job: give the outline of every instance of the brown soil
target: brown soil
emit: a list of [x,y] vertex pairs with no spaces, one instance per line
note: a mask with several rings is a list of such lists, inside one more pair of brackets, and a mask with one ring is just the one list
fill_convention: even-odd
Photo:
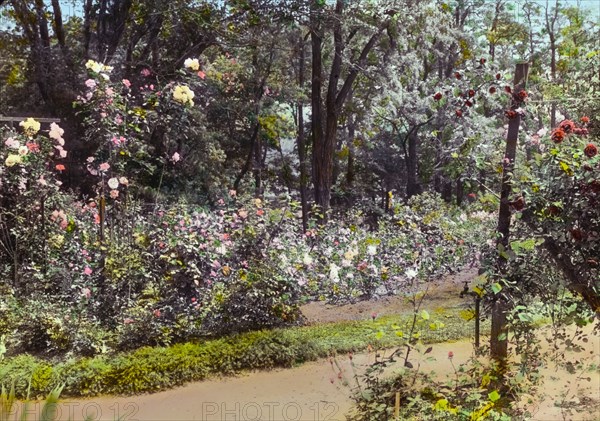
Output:
[[[411,303],[403,296],[385,296],[375,300],[366,300],[351,304],[341,305],[333,305],[318,301],[306,304],[300,308],[308,324],[318,324],[352,320],[358,320],[369,319],[374,313],[378,316],[411,312],[413,308]],[[438,281],[420,284],[417,289],[426,293],[424,304],[429,308],[449,308],[459,305],[463,305],[469,302],[469,297],[460,298],[460,294],[466,282],[471,283],[477,275],[477,269],[472,269],[442,278]]]

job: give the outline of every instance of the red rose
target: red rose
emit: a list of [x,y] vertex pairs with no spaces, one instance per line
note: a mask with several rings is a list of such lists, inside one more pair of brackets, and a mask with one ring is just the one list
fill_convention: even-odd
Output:
[[470,107],[474,104],[470,101],[468,100],[466,101],[465,102],[465,106]]
[[559,215],[561,211],[559,207],[555,205],[552,205],[548,207],[547,211],[550,216],[557,216]]
[[551,135],[551,139],[556,143],[558,144],[562,142],[564,139],[566,135],[565,131],[563,129],[559,128],[558,128],[554,130]]
[[590,122],[590,118],[586,116],[584,116],[580,118],[580,121],[585,124],[589,123]]
[[512,92],[512,90],[510,86],[505,86],[504,88],[505,92],[510,93]]
[[496,92],[496,88],[493,86],[492,85],[489,89],[489,93],[491,94],[495,94]]
[[455,72],[455,74],[454,75],[457,80],[459,80],[463,77],[462,76],[459,72]]
[[590,143],[585,147],[584,151],[585,155],[589,158],[592,158],[597,155],[598,151],[596,146],[594,144]]
[[525,201],[523,197],[521,196],[511,203],[511,204],[516,211],[522,211],[525,207]]
[[588,184],[589,189],[594,193],[596,194],[600,193],[600,181],[596,180],[594,180]]
[[522,101],[524,101],[528,96],[527,92],[524,90],[520,90],[517,95],[517,100]]
[[482,65],[486,63],[486,59],[485,58],[481,58],[480,60],[480,64]]
[[573,121],[569,120],[564,120],[559,124],[559,128],[563,130],[566,134],[573,132],[574,128],[575,130],[575,125]]
[[496,77],[496,80],[500,80],[501,78],[501,74],[499,73],[497,73],[495,77]]
[[442,99],[443,95],[439,92],[438,92],[433,96],[434,100],[438,101]]
[[458,117],[462,117],[463,115],[463,114],[462,110],[458,109],[456,111],[456,116]]
[[474,97],[475,95],[475,91],[472,89],[471,88],[468,92],[468,96],[470,97]]
[[575,241],[580,241],[584,239],[585,235],[585,234],[581,229],[577,228],[574,228],[570,230],[570,232],[572,236]]
[[509,110],[505,111],[505,116],[510,119],[513,119],[517,117],[518,115],[518,113],[516,111],[512,110]]

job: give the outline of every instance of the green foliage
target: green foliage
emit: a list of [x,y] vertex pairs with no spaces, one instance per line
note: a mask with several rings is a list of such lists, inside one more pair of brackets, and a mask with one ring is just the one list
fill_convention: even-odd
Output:
[[[15,391],[14,381],[11,387],[7,392],[5,385],[2,385],[0,396],[0,421],[10,421],[19,419],[21,421],[28,421],[27,409],[29,405],[29,401],[21,402],[17,402],[17,396]],[[53,421],[57,419],[57,406],[63,387],[61,386],[55,386],[47,395],[40,413],[40,418],[32,421]],[[17,411],[20,410],[21,414],[17,419]]]

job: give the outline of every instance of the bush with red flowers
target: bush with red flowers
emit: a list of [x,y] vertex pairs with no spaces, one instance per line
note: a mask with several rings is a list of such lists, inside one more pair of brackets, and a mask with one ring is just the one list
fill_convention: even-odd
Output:
[[[588,311],[600,312],[600,274],[598,267],[588,264],[589,256],[600,256],[600,228],[597,222],[600,217],[600,166],[596,165],[598,152],[596,142],[591,142],[583,137],[589,135],[586,127],[579,127],[573,120],[565,119],[550,133],[550,139],[554,144],[546,144],[541,138],[536,161],[530,161],[532,172],[527,175],[528,181],[519,187],[527,193],[527,206],[523,211],[520,228],[522,232],[540,239],[546,258],[555,261],[571,290],[582,296],[587,304]],[[588,124],[588,117],[577,120],[584,124]],[[511,203],[516,210],[517,206],[516,201]]]

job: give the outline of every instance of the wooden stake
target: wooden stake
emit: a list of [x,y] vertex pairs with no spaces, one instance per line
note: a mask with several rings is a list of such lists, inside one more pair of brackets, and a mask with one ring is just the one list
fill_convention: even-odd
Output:
[[399,416],[400,404],[400,392],[396,392],[395,399],[395,420],[398,421],[400,420]]
[[[498,234],[497,248],[499,253],[497,261],[499,273],[503,276],[506,272],[506,262],[505,254],[499,252],[508,250],[511,219],[510,197],[512,193],[512,182],[514,171],[519,129],[522,116],[517,112],[514,118],[510,118],[506,142],[506,147],[503,162],[503,172],[497,230]],[[507,314],[510,309],[508,300],[503,295],[498,294],[493,302],[491,311],[492,321],[490,345],[491,357],[500,364],[501,371],[505,364],[508,353],[507,330]],[[515,110],[523,103],[517,99],[520,91],[525,89],[530,63],[520,63],[516,65],[511,110]]]

